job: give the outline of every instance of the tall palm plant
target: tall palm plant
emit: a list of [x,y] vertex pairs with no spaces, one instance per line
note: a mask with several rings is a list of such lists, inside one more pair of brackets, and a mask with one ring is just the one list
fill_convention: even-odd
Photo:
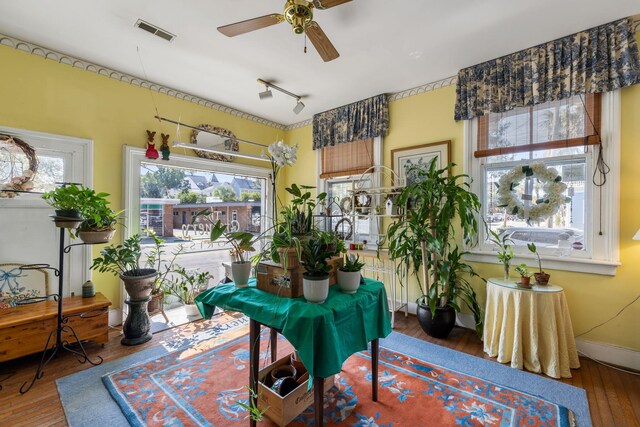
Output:
[[462,261],[462,254],[455,244],[456,220],[458,218],[464,241],[470,243],[476,239],[478,230],[477,215],[480,209],[479,198],[471,192],[467,175],[450,175],[450,171],[454,164],[449,164],[446,168],[438,169],[435,158],[426,169],[414,167],[409,172],[415,180],[403,189],[397,199],[397,205],[408,207],[406,216],[389,227],[387,234],[390,256],[394,259],[400,259],[408,264],[410,272],[416,276],[422,294],[418,301],[428,304],[433,316],[437,308],[452,307],[459,311],[456,300],[459,296],[474,314],[476,321],[476,330],[481,330],[481,311],[475,299],[475,293],[467,280],[463,278],[462,273],[476,275],[472,268]]

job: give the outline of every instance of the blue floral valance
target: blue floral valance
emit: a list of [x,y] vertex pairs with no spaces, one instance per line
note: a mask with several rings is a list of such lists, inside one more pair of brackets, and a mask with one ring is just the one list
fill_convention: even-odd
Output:
[[314,115],[313,120],[313,150],[327,146],[387,135],[389,119],[387,97],[383,94]]
[[632,20],[626,18],[480,64],[460,70],[458,74],[455,120],[470,119],[490,113],[499,113],[525,106],[530,106],[571,97],[578,94],[607,92],[635,84],[640,82],[640,64]]

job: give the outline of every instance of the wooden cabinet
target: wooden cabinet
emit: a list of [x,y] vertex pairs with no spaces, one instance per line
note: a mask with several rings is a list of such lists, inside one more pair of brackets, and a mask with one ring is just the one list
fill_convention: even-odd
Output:
[[[0,362],[6,361],[42,351],[50,333],[56,329],[57,301],[47,301],[0,310]],[[77,296],[63,298],[63,316],[68,318],[68,325],[72,326],[81,341],[88,340],[103,343],[108,342],[108,308],[112,303],[99,292],[93,298],[84,298]],[[49,344],[50,348],[56,346],[55,332]],[[66,337],[71,343],[76,340],[67,334],[63,334],[63,341]]]

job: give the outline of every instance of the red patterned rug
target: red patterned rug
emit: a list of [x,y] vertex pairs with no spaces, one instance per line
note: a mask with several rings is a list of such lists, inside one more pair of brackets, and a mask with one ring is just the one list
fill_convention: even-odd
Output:
[[[327,391],[325,398],[324,420],[326,425],[391,427],[396,426],[574,426],[574,415],[564,407],[527,394],[398,353],[388,349],[380,348],[380,382],[379,403],[371,402],[371,362],[367,352],[358,353],[349,358],[336,378],[336,386]],[[238,402],[248,402],[248,336],[236,336],[247,329],[243,328],[232,336],[205,341],[182,351],[178,351],[104,376],[103,381],[132,426],[246,426],[248,413]],[[313,424],[313,407],[309,408],[290,425],[308,426]],[[281,340],[278,346],[279,354],[283,356],[292,350],[288,342]],[[265,347],[261,359],[267,365],[267,352]],[[273,425],[267,420],[260,425]]]

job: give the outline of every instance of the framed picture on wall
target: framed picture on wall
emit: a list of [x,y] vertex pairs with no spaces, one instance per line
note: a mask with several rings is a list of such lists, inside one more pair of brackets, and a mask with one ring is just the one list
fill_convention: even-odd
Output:
[[391,150],[392,160],[392,166],[394,171],[407,186],[417,181],[417,173],[410,171],[415,165],[419,168],[427,169],[434,158],[436,159],[436,167],[439,169],[444,168],[450,161],[451,140],[425,144],[397,149]]

